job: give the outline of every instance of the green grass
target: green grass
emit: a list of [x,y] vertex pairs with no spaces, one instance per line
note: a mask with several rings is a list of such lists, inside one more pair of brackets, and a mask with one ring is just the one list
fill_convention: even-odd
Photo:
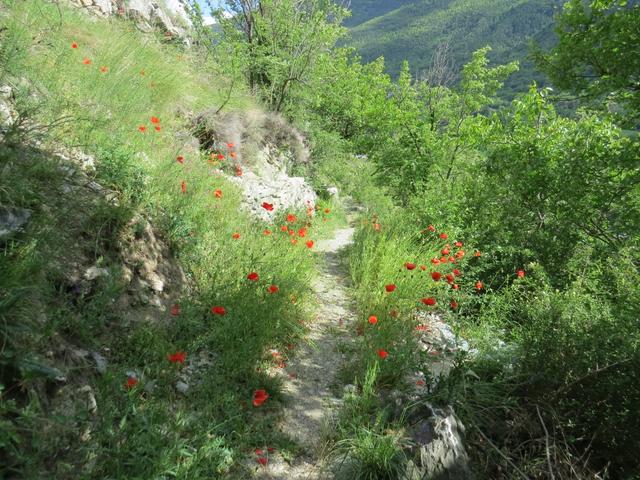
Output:
[[[197,53],[138,32],[132,25],[118,19],[94,20],[77,11],[36,0],[4,3],[0,81],[14,86],[16,102],[25,122],[5,136],[0,149],[0,204],[30,209],[34,213],[25,231],[1,245],[0,312],[3,346],[0,352],[1,410],[5,419],[0,437],[0,457],[8,471],[23,478],[242,478],[251,472],[243,463],[253,448],[271,446],[290,456],[299,447],[273,429],[281,410],[278,382],[264,373],[272,361],[267,351],[273,347],[287,353],[287,345],[299,343],[312,303],[309,284],[316,271],[314,253],[303,244],[306,239],[317,240],[345,221],[339,203],[323,202],[314,220],[297,211],[296,230],[308,223],[308,235],[294,246],[289,235],[279,230],[288,212],[281,212],[272,226],[253,220],[240,207],[241,193],[208,162],[208,155],[188,144],[189,114],[218,105],[230,80],[220,75],[215,64],[202,62]],[[122,258],[143,227],[139,216],[149,218],[186,273],[186,285],[171,287],[168,302],[180,304],[180,316],[138,305],[124,307],[116,301],[128,288],[122,277]],[[81,188],[69,196],[59,168],[69,163],[50,154],[61,145],[78,148],[96,157],[95,180],[118,193],[117,206]],[[186,350],[188,359],[207,352],[213,363],[192,381],[186,396],[174,390],[182,367],[167,361],[167,354]],[[108,267],[110,277],[98,280],[89,291],[77,295],[69,278],[76,265]],[[91,360],[68,361],[69,346],[102,352],[109,360],[106,374],[96,377]],[[237,90],[227,109],[260,108],[241,90]],[[87,384],[98,402],[95,415],[86,409],[87,395],[76,391]],[[271,397],[260,408],[252,407],[253,391],[266,388]],[[124,386],[129,372],[136,372],[138,384],[130,389]],[[212,315],[210,308],[217,305],[227,308],[225,316]],[[65,371],[66,382],[58,383],[55,368]],[[254,270],[261,276],[257,283],[245,279]],[[160,118],[160,131],[154,130],[151,116]],[[276,294],[267,293],[270,283],[280,287]],[[215,189],[223,190],[222,199],[212,195]],[[36,138],[42,141],[38,146],[26,146]],[[185,157],[184,165],[176,162],[177,154]]]

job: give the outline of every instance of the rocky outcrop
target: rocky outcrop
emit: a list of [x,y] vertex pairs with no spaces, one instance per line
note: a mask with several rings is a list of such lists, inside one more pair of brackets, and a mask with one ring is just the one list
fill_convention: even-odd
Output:
[[185,37],[191,22],[184,3],[180,0],[91,0],[69,0],[72,5],[82,8],[95,15],[102,16],[118,15],[127,17],[134,21],[141,30],[148,32],[158,29],[168,37]]

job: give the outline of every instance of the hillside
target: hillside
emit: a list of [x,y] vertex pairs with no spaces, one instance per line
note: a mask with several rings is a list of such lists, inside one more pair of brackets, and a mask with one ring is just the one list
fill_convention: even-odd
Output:
[[535,71],[530,63],[525,60],[529,43],[532,39],[546,47],[553,42],[552,26],[554,10],[564,2],[557,0],[449,0],[387,1],[351,0],[353,15],[349,22],[352,38],[350,45],[354,46],[366,62],[383,55],[388,71],[394,75],[398,73],[403,61],[408,60],[413,73],[420,73],[429,67],[433,53],[441,44],[448,44],[455,72],[470,59],[472,52],[486,45],[492,46],[491,60],[501,64],[515,59],[521,61],[521,71],[510,79],[506,87],[506,93],[525,90],[532,79],[542,82],[543,76]]

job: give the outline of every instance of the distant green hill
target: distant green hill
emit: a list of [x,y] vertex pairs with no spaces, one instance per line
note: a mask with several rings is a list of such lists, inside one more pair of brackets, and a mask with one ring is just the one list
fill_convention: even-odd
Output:
[[532,39],[547,47],[554,42],[553,25],[553,14],[564,4],[562,0],[351,0],[352,16],[346,24],[351,27],[352,38],[351,43],[367,62],[383,55],[389,72],[394,75],[398,73],[403,61],[407,58],[413,72],[417,74],[429,67],[433,53],[440,44],[448,43],[452,61],[456,72],[469,60],[472,52],[485,45],[490,45],[493,50],[490,57],[493,62],[502,63],[518,59],[521,63],[521,71],[510,80],[505,89],[505,96],[510,97],[512,93],[526,89],[532,80],[544,81],[544,77],[526,59],[529,44]]

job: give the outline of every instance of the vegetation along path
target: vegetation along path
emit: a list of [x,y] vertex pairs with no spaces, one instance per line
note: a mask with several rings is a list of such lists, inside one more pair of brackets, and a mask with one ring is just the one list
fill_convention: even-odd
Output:
[[341,252],[352,242],[354,228],[350,226],[336,231],[332,238],[317,242],[317,250],[322,256],[319,273],[313,284],[319,307],[317,314],[310,326],[308,342],[302,346],[294,359],[288,364],[284,392],[287,404],[281,428],[288,435],[299,443],[306,454],[287,463],[277,458],[268,465],[266,478],[295,480],[327,478],[321,474],[320,457],[322,453],[321,435],[332,408],[340,402],[332,393],[331,386],[335,384],[336,374],[341,364],[338,344],[346,337],[345,333],[354,316],[354,308],[347,292],[347,268],[342,262]]

